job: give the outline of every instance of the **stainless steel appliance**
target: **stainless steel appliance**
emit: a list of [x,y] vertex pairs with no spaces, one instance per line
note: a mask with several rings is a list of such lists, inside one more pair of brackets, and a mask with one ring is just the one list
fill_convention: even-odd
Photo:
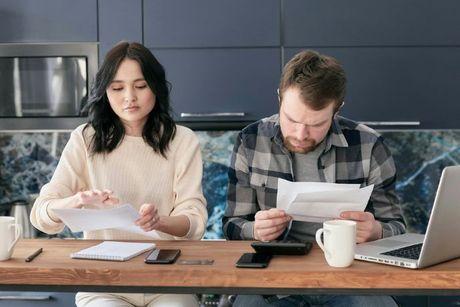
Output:
[[0,130],[65,130],[72,129],[85,120],[86,115],[81,112],[86,103],[90,86],[98,69],[98,43],[16,43],[14,44],[0,44]]

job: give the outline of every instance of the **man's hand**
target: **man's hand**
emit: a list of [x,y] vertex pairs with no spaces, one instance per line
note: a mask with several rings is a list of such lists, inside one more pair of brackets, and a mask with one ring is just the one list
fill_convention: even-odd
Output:
[[382,238],[382,227],[380,222],[376,221],[373,214],[369,212],[351,211],[343,211],[340,216],[343,219],[353,220],[357,222],[356,235],[356,239],[357,243],[361,243],[376,240]]
[[258,211],[255,216],[254,229],[254,240],[267,241],[273,240],[280,236],[287,226],[291,219],[291,217],[285,213],[285,211],[274,208],[270,208],[272,209]]
[[147,232],[153,230],[158,229],[159,226],[161,221],[161,218],[155,205],[153,204],[143,204],[140,209],[139,212],[140,216],[135,222],[136,225],[140,226],[143,230]]
[[86,205],[92,205],[97,207],[107,205],[115,205],[119,203],[119,200],[113,196],[113,191],[106,189],[102,191],[95,189],[90,190],[79,192],[76,195],[77,198],[76,207],[80,208]]

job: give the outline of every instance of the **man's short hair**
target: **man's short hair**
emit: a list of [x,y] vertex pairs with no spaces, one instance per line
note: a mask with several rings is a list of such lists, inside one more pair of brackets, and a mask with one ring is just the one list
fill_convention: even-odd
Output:
[[346,80],[345,72],[339,62],[334,58],[329,56],[323,55],[311,50],[305,50],[295,55],[284,67],[280,81],[279,90],[280,101],[282,101],[282,95],[289,87],[296,87],[300,89],[301,95],[305,101],[310,106],[315,110],[319,110],[325,108],[332,99],[335,105],[334,110],[337,111],[342,104],[345,96]]

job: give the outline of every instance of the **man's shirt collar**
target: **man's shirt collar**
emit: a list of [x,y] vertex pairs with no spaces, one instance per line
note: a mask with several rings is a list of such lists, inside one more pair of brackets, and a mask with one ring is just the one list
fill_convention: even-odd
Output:
[[332,145],[336,147],[348,147],[348,143],[344,135],[340,126],[338,116],[334,115],[330,129],[327,136],[325,151],[328,151],[331,147]]

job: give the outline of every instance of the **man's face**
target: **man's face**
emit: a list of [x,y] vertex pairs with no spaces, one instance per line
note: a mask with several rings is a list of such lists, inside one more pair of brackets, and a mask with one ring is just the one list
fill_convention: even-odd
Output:
[[301,96],[299,88],[293,87],[289,87],[283,94],[283,99],[280,106],[280,123],[283,140],[285,146],[289,151],[297,153],[307,153],[315,149],[327,135],[332,122],[334,105],[334,100],[321,110],[313,110],[304,100]]

